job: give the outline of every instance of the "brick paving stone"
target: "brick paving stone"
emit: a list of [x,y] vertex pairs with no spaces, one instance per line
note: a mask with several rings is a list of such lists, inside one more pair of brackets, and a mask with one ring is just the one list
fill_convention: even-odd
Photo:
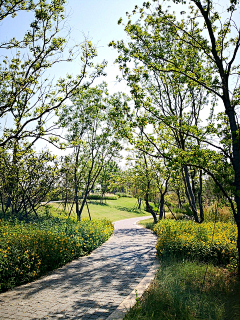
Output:
[[114,224],[114,235],[104,244],[87,257],[82,257],[36,281],[16,288],[0,295],[0,319],[19,320],[55,320],[59,319],[68,320],[95,320],[93,319],[103,320],[107,319],[118,307],[123,301],[134,289],[145,276],[153,265],[155,259],[156,253],[155,247],[156,243],[156,236],[146,229],[135,224],[137,220],[145,219],[148,217],[141,217],[119,221]]

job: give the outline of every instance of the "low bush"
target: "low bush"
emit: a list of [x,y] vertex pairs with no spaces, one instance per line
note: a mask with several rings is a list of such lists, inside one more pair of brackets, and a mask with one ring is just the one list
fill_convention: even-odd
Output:
[[232,221],[233,223],[234,218],[232,213],[229,207],[225,205],[221,205],[217,207],[216,208],[216,204],[214,204],[204,208],[204,212],[205,220],[208,221],[212,221],[225,222]]
[[126,193],[116,192],[115,194],[119,197],[123,197],[132,198],[132,195]]
[[188,220],[192,218],[187,215],[185,215],[182,213],[176,212],[178,213],[173,212],[173,215],[171,212],[167,212],[166,214],[165,212],[165,219],[180,220],[186,219]]
[[175,221],[167,219],[156,224],[153,229],[158,236],[157,247],[156,245],[158,255],[173,255],[176,257],[193,259],[206,262],[210,262],[216,265],[223,266],[229,266],[236,263],[237,255],[236,241],[237,239],[237,229],[236,225],[230,222],[225,223],[221,222],[214,223],[212,222],[207,222],[202,224],[198,224],[192,221]]
[[102,198],[102,195],[98,194],[89,194],[87,198],[90,200],[117,200],[118,198],[118,196],[116,195],[104,195]]
[[86,255],[99,246],[109,238],[113,231],[113,226],[111,222],[106,220],[91,221],[85,220],[78,222],[71,219],[50,218],[37,223],[35,222],[30,223],[14,221],[14,222],[0,220],[0,292],[4,291],[18,285],[28,282],[81,256]]

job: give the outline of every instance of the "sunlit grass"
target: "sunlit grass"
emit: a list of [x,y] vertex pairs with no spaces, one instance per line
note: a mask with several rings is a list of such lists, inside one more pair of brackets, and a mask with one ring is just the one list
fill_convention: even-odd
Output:
[[[113,222],[124,219],[149,215],[146,211],[137,209],[137,200],[134,198],[129,198],[123,197],[116,200],[108,200],[101,203],[100,201],[92,200],[88,202],[89,211],[92,219],[100,219],[105,218]],[[63,203],[51,203],[51,207],[64,210]],[[83,210],[82,217],[89,219],[89,215],[88,212],[86,204]],[[68,215],[71,209],[72,205],[68,203],[66,210],[66,215]],[[75,205],[73,205],[71,217],[76,218]],[[55,214],[59,214],[59,212]]]
[[147,320],[151,319],[156,320],[196,320],[194,319],[211,320],[235,320],[240,319],[239,298],[240,300],[240,284],[236,277],[231,275],[230,271],[225,269],[195,262],[186,260],[180,261],[173,258],[163,257],[160,262],[161,266],[155,278],[150,287],[144,294],[140,301],[126,314],[125,320]]

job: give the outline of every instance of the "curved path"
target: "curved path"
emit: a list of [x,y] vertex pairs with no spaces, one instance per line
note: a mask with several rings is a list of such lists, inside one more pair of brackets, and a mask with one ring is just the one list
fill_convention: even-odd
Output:
[[41,319],[72,319],[76,320],[99,319],[122,319],[126,308],[130,307],[135,302],[135,288],[140,296],[149,284],[154,275],[156,267],[156,253],[155,248],[156,240],[156,236],[150,231],[137,225],[136,222],[149,217],[139,217],[115,222],[114,227],[114,235],[104,244],[89,255],[75,260],[63,267],[58,269],[50,274],[32,283],[18,287],[13,290],[0,295],[0,319],[30,320]]

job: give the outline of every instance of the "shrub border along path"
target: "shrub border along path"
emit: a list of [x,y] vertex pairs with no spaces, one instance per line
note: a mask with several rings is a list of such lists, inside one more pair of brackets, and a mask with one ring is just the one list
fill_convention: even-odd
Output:
[[44,320],[49,319],[75,319],[73,320],[104,319],[113,320],[122,319],[127,308],[133,305],[136,301],[135,288],[139,297],[147,287],[154,276],[156,271],[156,251],[155,247],[157,238],[152,232],[136,224],[137,221],[146,219],[150,217],[139,217],[118,221],[114,223],[114,235],[104,244],[88,256],[80,258],[53,272],[47,276],[27,285],[21,286],[0,295],[0,319],[30,320],[40,319]]

